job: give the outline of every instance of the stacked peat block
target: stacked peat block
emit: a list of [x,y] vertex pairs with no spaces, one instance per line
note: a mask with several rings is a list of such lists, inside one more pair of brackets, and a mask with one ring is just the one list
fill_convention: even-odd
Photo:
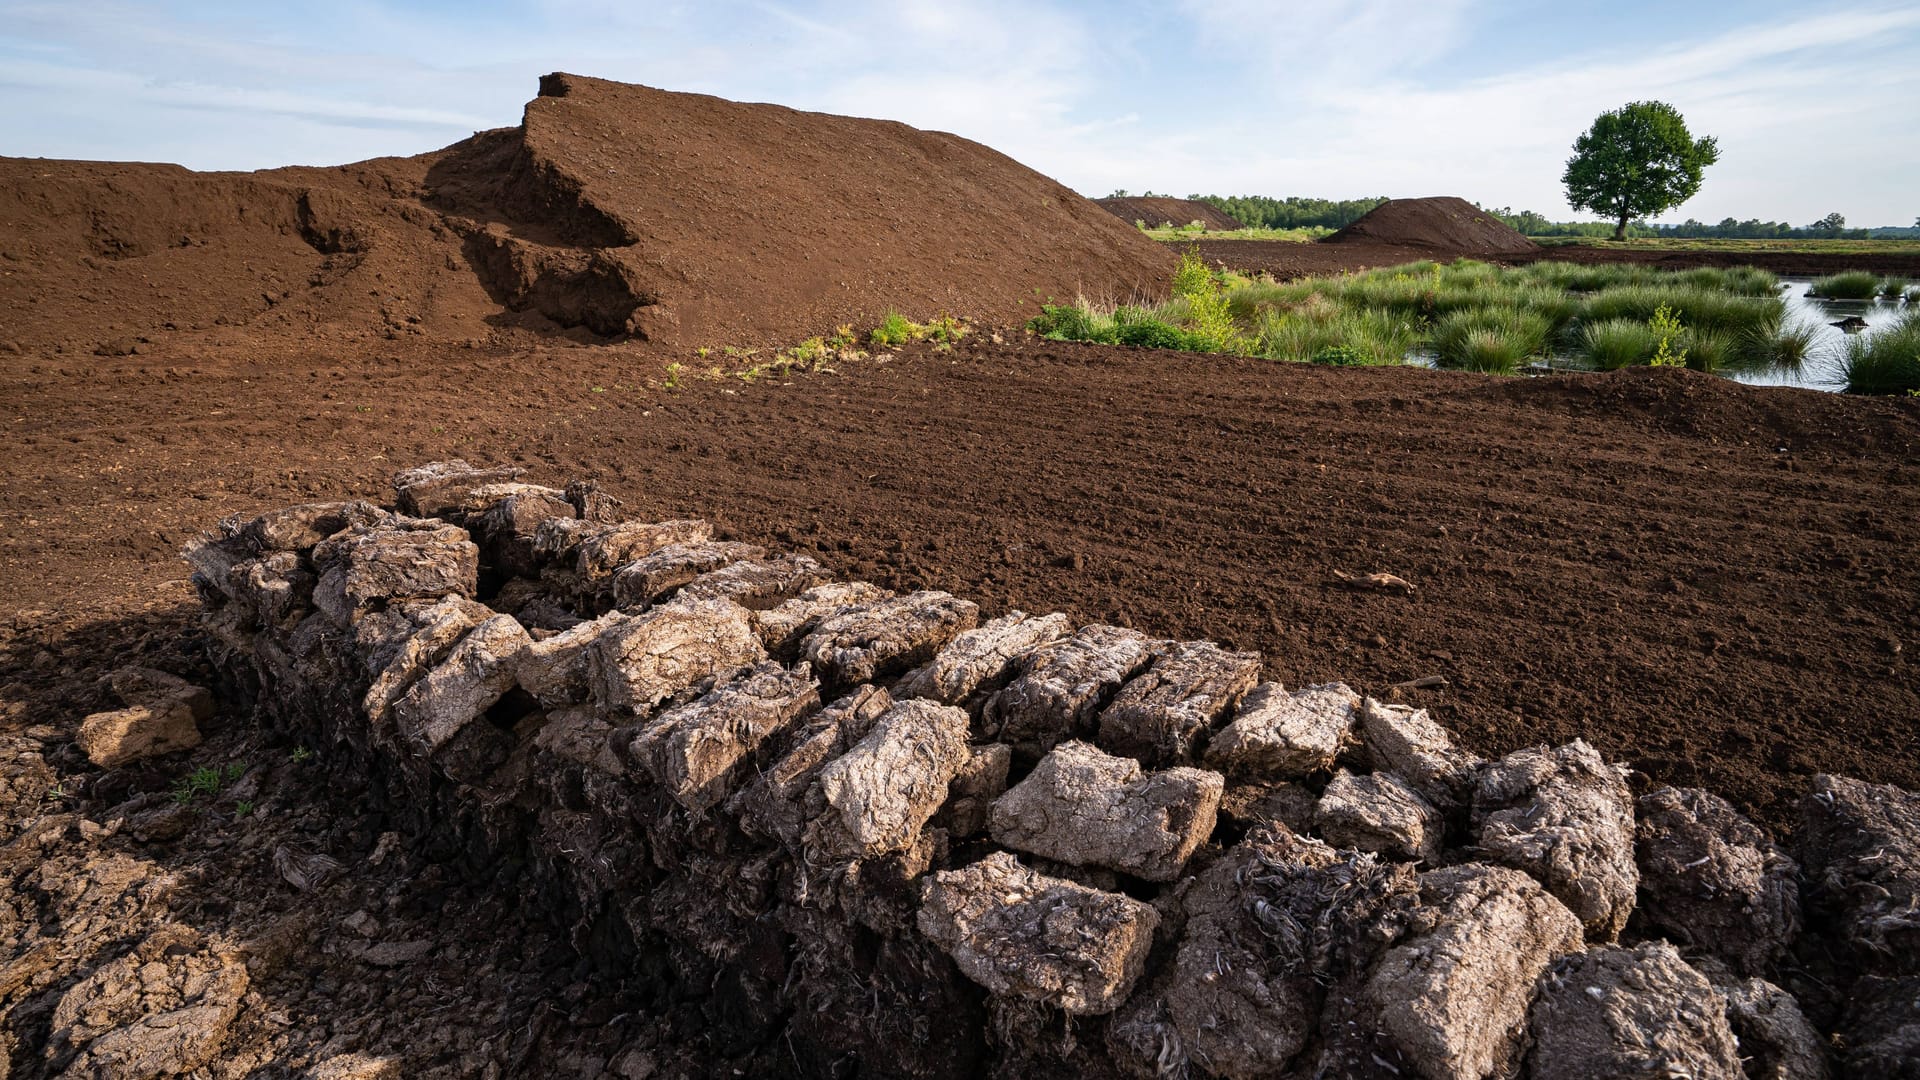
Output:
[[1900,790],[1823,777],[1808,804],[1809,892],[1854,998],[1809,1020],[1783,974],[1803,935],[1801,869],[1761,831],[1710,793],[1662,787],[1634,799],[1624,771],[1581,742],[1484,760],[1460,748],[1424,711],[1369,700],[1339,682],[1292,690],[1265,681],[1258,655],[1013,610],[990,620],[959,597],[837,581],[815,560],[727,540],[701,521],[621,521],[617,504],[588,485],[545,488],[508,471],[448,461],[397,475],[397,510],[356,502],[305,505],[223,525],[188,551],[231,693],[250,693],[264,721],[321,746],[420,840],[571,918],[582,953],[627,968],[702,1011],[719,1047],[784,1043],[803,1073],[880,1075],[1383,1076],[1823,1076],[1836,1028],[1863,1075],[1915,1060],[1920,800]]

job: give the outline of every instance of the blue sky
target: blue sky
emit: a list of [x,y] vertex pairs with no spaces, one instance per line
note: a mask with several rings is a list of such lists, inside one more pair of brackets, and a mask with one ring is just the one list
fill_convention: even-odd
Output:
[[647,3],[588,0],[436,2],[0,2],[0,155],[173,161],[205,169],[331,163],[435,149],[479,129],[514,124],[540,73],[563,70],[747,100],[898,120],[976,138],[1092,196],[1113,190],[1354,196],[1456,194],[1486,204],[1572,217],[1558,179],[1573,138],[1601,111],[1643,98],[1669,101],[1723,149],[1700,195],[1664,220],[1756,217],[1802,224],[1836,210],[1856,225],[1913,224],[1920,198],[1920,3],[1639,2],[1575,5],[1497,0],[1247,0],[1098,4],[1029,0]]

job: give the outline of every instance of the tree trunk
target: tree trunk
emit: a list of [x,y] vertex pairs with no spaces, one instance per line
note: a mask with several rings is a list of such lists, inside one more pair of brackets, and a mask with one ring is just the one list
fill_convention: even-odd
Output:
[[1625,239],[1627,226],[1629,221],[1629,215],[1623,213],[1618,220],[1613,238],[1616,241]]

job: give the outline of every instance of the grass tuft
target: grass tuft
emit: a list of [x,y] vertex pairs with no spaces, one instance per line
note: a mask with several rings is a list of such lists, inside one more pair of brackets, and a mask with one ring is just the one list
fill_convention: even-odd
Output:
[[1876,274],[1864,271],[1847,271],[1817,278],[1812,283],[1810,291],[1812,295],[1833,300],[1869,300],[1877,294],[1880,288],[1880,279]]
[[1849,339],[1842,360],[1842,372],[1848,393],[1885,395],[1920,393],[1920,312],[1909,311],[1896,323],[1870,336],[1860,335]]

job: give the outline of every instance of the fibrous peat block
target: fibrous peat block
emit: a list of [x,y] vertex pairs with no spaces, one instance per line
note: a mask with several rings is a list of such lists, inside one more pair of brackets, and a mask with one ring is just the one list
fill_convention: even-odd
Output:
[[253,551],[261,553],[276,552],[306,553],[321,542],[349,528],[369,526],[391,522],[393,515],[367,501],[338,501],[304,504],[264,513],[241,526],[237,533]]
[[478,549],[463,528],[435,523],[407,523],[352,530],[321,543],[314,550],[314,562],[320,576],[314,590],[314,603],[340,626],[347,626],[368,606],[377,601],[423,598],[440,599],[450,595],[472,597],[477,584]]
[[544,707],[554,708],[586,701],[591,689],[591,657],[595,640],[631,621],[635,617],[619,612],[611,612],[594,620],[578,623],[549,637],[531,643],[519,657],[518,683]]
[[159,701],[91,714],[83,719],[75,736],[76,741],[91,763],[102,768],[112,768],[138,760],[199,746],[201,738],[193,709],[185,698]]
[[894,705],[886,690],[864,684],[820,710],[794,731],[785,753],[774,764],[751,781],[729,802],[728,808],[746,832],[797,847],[807,823],[826,809],[826,801],[816,782],[821,769],[853,748],[870,732],[875,721]]
[[458,459],[448,461],[431,463],[396,473],[392,481],[397,497],[397,506],[403,513],[422,518],[435,518],[482,508],[471,504],[471,495],[474,489],[490,485],[511,483],[524,473],[517,467],[480,468]]
[[1820,909],[1832,916],[1858,964],[1879,974],[1920,975],[1920,796],[1891,785],[1870,784],[1844,777],[1823,774],[1814,777],[1812,794],[1802,802],[1800,848],[1808,885]]
[[1282,1075],[1320,1026],[1325,988],[1364,972],[1390,937],[1374,929],[1387,911],[1407,905],[1417,888],[1412,868],[1383,862],[1371,855],[1337,851],[1321,842],[1280,829],[1257,829],[1199,876],[1182,901],[1188,919],[1165,994],[1182,1051],[1216,1076],[1246,1078]]
[[363,617],[353,628],[354,647],[371,681],[361,703],[364,711],[376,726],[386,719],[392,706],[470,630],[494,614],[484,605],[457,595],[435,602],[414,601],[393,605]]
[[[1752,1080],[1827,1080],[1831,1073],[1827,1051],[1827,1039],[1807,1020],[1794,996],[1777,986],[1757,977],[1733,982],[1717,982],[1711,973],[1702,971],[1727,998],[1726,1017],[1742,1055],[1746,1076]],[[1913,1049],[1920,1053],[1920,1037]],[[1857,1075],[1875,1075],[1870,1071],[1862,1071]]]
[[1590,940],[1613,941],[1628,920],[1635,900],[1639,874],[1634,859],[1633,803],[1623,770],[1604,761],[1592,747],[1580,740],[1556,749],[1539,748],[1519,751],[1483,769],[1473,803],[1473,822],[1480,849],[1493,861],[1530,873],[1580,918]]
[[1031,761],[1063,741],[1090,732],[1101,708],[1125,681],[1145,667],[1151,657],[1149,640],[1138,631],[1097,623],[1029,652],[1021,662],[1019,674],[990,700],[982,716],[989,734],[1010,744]]
[[1320,799],[1314,818],[1319,835],[1338,847],[1377,853],[1399,860],[1435,862],[1443,848],[1445,823],[1440,814],[1410,787],[1388,772],[1355,776],[1343,770],[1335,775]]
[[815,560],[805,555],[789,554],[767,559],[756,558],[739,561],[699,576],[676,594],[679,599],[727,599],[753,611],[761,611],[773,607],[831,580],[831,575]]
[[1155,648],[1148,668],[1128,682],[1099,716],[1097,743],[1108,752],[1129,756],[1150,767],[1190,763],[1197,745],[1258,681],[1262,662],[1258,653],[1227,651],[1210,642],[1174,642]]
[[1557,961],[1545,976],[1529,1019],[1534,1046],[1528,1058],[1528,1074],[1540,1080],[1579,1080],[1599,1076],[1638,1080],[1664,1080],[1681,1075],[1698,1080],[1744,1080],[1738,1047],[1727,1020],[1726,999],[1667,942],[1653,942],[1634,948],[1602,947],[1570,954]]
[[872,681],[886,675],[896,674],[926,661],[961,632],[977,623],[978,606],[944,592],[922,591],[824,617],[802,641],[802,652],[827,684],[843,686]]
[[1012,757],[1011,748],[1001,742],[972,746],[971,758],[950,783],[948,802],[935,824],[945,828],[953,839],[974,837],[987,829],[993,803],[1006,792]]
[[1016,610],[958,635],[923,668],[913,688],[916,694],[950,705],[965,705],[973,696],[999,690],[1016,672],[1020,658],[1040,646],[1063,637],[1072,630],[1072,622],[1063,612],[1037,617]]
[[[673,544],[705,542],[712,538],[712,526],[707,522],[695,520],[671,520],[657,523],[633,521],[604,526],[588,523],[570,530],[561,530],[559,521],[548,523],[541,531],[566,535],[576,556],[576,569],[585,582],[598,582],[613,575],[618,569],[647,555]],[[542,536],[539,542],[543,548],[567,550],[567,543]]]
[[1764,971],[1789,948],[1801,925],[1797,865],[1760,830],[1724,800],[1700,789],[1661,787],[1639,799],[1636,848],[1639,873],[1639,908],[1650,924],[1680,944],[1719,956],[1747,975]]
[[703,810],[732,795],[732,771],[767,739],[819,707],[818,685],[805,665],[791,670],[768,660],[734,674],[695,701],[667,710],[648,722],[631,742],[631,758],[642,763],[674,799],[689,810]]
[[805,833],[808,847],[834,859],[864,859],[906,849],[947,798],[950,782],[972,757],[967,738],[969,719],[964,711],[917,699],[894,704],[853,749],[821,769],[818,780],[826,806]]
[[577,512],[573,505],[561,492],[529,486],[529,490],[518,491],[494,502],[478,519],[475,530],[481,539],[483,560],[496,572],[507,577],[537,575],[544,561],[535,541],[542,523],[555,519],[572,520]]
[[810,588],[793,598],[770,609],[753,613],[754,626],[768,653],[783,659],[796,657],[802,641],[823,619],[892,598],[893,592],[865,582],[823,584]]
[[1532,878],[1515,870],[1481,864],[1466,864],[1425,873],[1419,879],[1422,906],[1411,934],[1386,953],[1366,982],[1366,1000],[1387,1043],[1412,1063],[1423,1077],[1451,1080],[1478,1080],[1515,1065],[1538,977],[1557,957],[1582,948],[1580,921]]
[[409,688],[393,708],[400,732],[420,751],[430,755],[448,744],[468,725],[492,707],[515,683],[519,653],[532,643],[524,629],[510,616],[496,615],[485,620],[464,635],[445,657]]
[[1449,814],[1470,804],[1480,758],[1455,747],[1448,732],[1432,720],[1426,710],[1385,704],[1369,698],[1362,702],[1360,722],[1365,742],[1372,755],[1375,769],[1394,772],[1444,814]]
[[1100,866],[1153,881],[1177,879],[1191,855],[1212,833],[1224,782],[1220,774],[1186,767],[1144,774],[1136,760],[1109,755],[1086,743],[1071,740],[1050,751],[1032,772],[993,804],[989,828],[996,843],[1075,866]]
[[656,603],[702,575],[742,560],[762,558],[766,553],[763,547],[736,542],[698,541],[671,544],[643,556],[619,569],[614,575],[613,592],[615,606],[624,609],[637,609]]
[[716,600],[665,605],[615,624],[593,639],[588,658],[591,698],[602,707],[628,713],[642,713],[675,694],[717,674],[767,658],[745,610],[729,602]]
[[1144,969],[1159,915],[1150,905],[1120,894],[1105,892],[1040,875],[1021,866],[1009,852],[997,852],[963,869],[936,873],[924,883],[917,923],[921,932],[951,955],[962,972],[994,993],[1033,1000],[1079,1015],[1104,1015],[1122,1003]]
[[1238,778],[1261,781],[1293,780],[1330,767],[1350,737],[1361,699],[1345,683],[1326,684],[1288,693],[1278,681],[1255,686],[1239,703],[1231,722],[1211,739],[1205,754],[1206,765]]

